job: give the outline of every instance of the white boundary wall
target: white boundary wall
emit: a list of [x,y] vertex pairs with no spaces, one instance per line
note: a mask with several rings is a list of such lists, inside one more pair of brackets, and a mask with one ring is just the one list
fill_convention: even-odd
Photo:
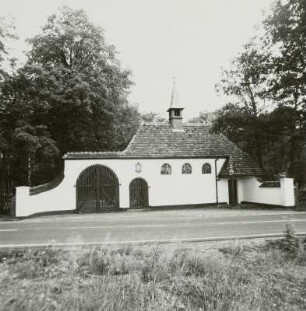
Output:
[[[103,159],[91,160],[65,160],[65,166],[64,179],[56,188],[34,195],[30,195],[30,187],[16,187],[16,217],[25,217],[37,213],[67,211],[76,209],[76,185],[77,179],[83,170],[92,165],[104,165],[112,169],[117,176],[119,181],[119,202],[120,208],[129,208],[129,186],[131,181],[135,178],[143,178],[147,181],[149,188],[149,206],[181,205],[204,204],[213,204],[217,202],[215,171],[215,159]],[[280,187],[276,188],[268,188],[260,187],[261,183],[254,177],[238,179],[237,186],[239,204],[243,201],[255,203],[285,206],[294,206],[294,194],[293,179],[283,177],[280,181]],[[228,184],[228,179],[220,179],[218,182],[218,203],[229,203]],[[172,170],[172,175],[160,175],[161,166],[165,163],[171,164]],[[192,174],[189,175],[181,173],[183,163],[190,163],[192,167]],[[205,163],[210,163],[212,170],[211,174],[202,174],[202,165]],[[225,160],[220,158],[217,162],[217,174],[219,173]],[[142,172],[138,173],[135,172],[135,166],[137,162],[141,163],[142,168]]]
[[243,201],[255,203],[275,205],[288,206],[294,206],[295,204],[294,189],[293,178],[280,178],[280,187],[260,187],[261,183],[254,177],[246,179],[241,180],[239,185],[242,191],[238,191],[239,202]]
[[[92,165],[104,165],[112,169],[117,176],[119,181],[119,204],[121,208],[129,208],[129,184],[135,178],[143,178],[147,181],[149,188],[149,206],[155,206],[201,204],[216,203],[215,159],[96,159],[90,160],[65,160],[65,166],[64,179],[56,188],[34,195],[29,194],[30,187],[18,187],[16,190],[16,217],[23,217],[38,213],[55,211],[76,210],[76,185],[77,179],[83,170]],[[228,195],[227,184],[221,179],[218,183],[218,192],[219,202],[228,202]],[[161,166],[165,163],[171,164],[172,170],[172,175],[161,175]],[[192,167],[192,174],[182,174],[182,164],[189,163]],[[202,174],[202,164],[209,163],[212,169],[211,174]],[[220,158],[217,162],[217,174],[219,173],[225,160]],[[135,166],[137,162],[141,163],[142,168],[142,172],[138,173],[135,172]]]

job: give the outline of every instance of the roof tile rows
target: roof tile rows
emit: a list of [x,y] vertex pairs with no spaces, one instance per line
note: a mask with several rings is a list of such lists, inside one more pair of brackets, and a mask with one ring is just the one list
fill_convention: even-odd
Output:
[[227,159],[219,175],[220,177],[235,176],[258,176],[263,173],[255,161],[247,154],[240,149],[223,135],[210,133],[209,126],[189,124],[183,125],[183,131],[176,131],[167,123],[156,124],[150,123],[145,123],[140,126],[125,150],[121,152],[81,152],[69,153],[64,156],[65,159],[112,158],[202,158],[227,158]]

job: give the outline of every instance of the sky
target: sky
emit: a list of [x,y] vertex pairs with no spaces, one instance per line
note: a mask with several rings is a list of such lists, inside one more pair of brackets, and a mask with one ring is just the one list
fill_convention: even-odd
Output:
[[131,79],[135,83],[128,98],[130,102],[138,105],[140,112],[155,112],[166,118],[170,101],[172,85],[174,76],[179,96],[180,105],[185,108],[184,117],[189,119],[198,115],[200,111],[214,111],[222,107],[226,102],[226,97],[218,95],[215,90],[215,84],[219,82],[221,77],[221,68],[227,68],[232,60],[255,33],[254,26],[263,20],[263,10],[268,10],[273,0],[0,0],[0,15],[15,19],[16,29],[19,39],[12,48],[11,53],[20,56],[27,47],[24,40],[38,34],[49,16],[57,11],[58,7],[65,5],[77,9],[84,9],[92,23],[104,27],[104,33],[107,43],[115,45],[123,68],[131,70]]

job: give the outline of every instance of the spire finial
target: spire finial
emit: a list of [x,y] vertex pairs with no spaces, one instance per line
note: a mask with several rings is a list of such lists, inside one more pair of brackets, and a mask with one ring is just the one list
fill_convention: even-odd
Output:
[[172,77],[173,84],[172,89],[170,104],[170,108],[180,108],[179,100],[178,97],[178,93],[176,88],[176,84],[175,77]]

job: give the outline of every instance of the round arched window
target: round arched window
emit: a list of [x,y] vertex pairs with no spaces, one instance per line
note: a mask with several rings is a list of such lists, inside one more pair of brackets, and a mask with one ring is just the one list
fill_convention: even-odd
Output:
[[205,163],[202,167],[202,174],[211,174],[211,165],[209,163]]
[[189,163],[185,163],[182,167],[182,174],[191,174],[192,172],[192,168],[190,164]]
[[171,168],[172,167],[168,164],[166,163],[162,165],[161,170],[161,174],[166,175],[170,175],[172,171]]

